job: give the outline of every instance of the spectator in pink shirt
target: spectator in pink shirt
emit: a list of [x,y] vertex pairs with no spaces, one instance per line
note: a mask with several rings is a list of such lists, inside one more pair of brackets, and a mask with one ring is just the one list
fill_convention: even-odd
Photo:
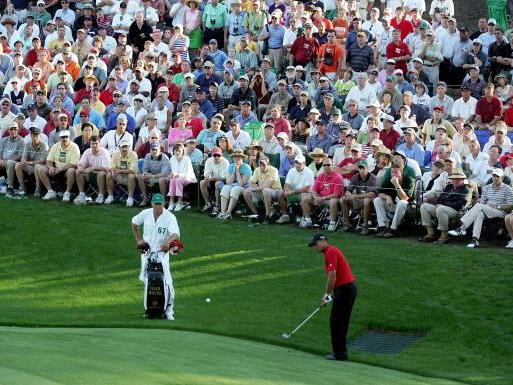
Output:
[[177,143],[185,143],[188,138],[193,137],[192,129],[187,128],[187,121],[186,117],[184,113],[179,113],[178,116],[177,123],[176,127],[170,128],[168,136],[168,140],[169,148],[171,148]]

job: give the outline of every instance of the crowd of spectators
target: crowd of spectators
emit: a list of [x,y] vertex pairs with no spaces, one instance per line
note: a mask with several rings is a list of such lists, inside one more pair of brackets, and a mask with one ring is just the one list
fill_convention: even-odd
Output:
[[289,223],[295,207],[299,228],[312,227],[325,212],[327,231],[359,231],[364,235],[371,234],[371,223],[376,222],[378,237],[396,237],[410,209],[415,208],[427,233],[420,241],[444,243],[473,229],[469,247],[479,247],[484,219],[502,218],[513,240],[513,155],[510,134],[513,130],[513,50],[512,21],[503,15],[479,19],[477,26],[459,25],[453,0],[434,0],[428,10],[424,0],[387,0],[378,8],[369,0],[356,1],[220,0],[104,0],[92,1],[56,0],[1,0],[0,5],[0,171],[4,176],[0,191],[10,197],[32,195],[47,200],[61,198],[64,202],[114,204],[119,188],[126,194],[126,206],[146,206],[153,190],[168,196],[167,210],[180,211],[189,203],[183,198],[190,186],[197,186],[204,202],[203,210],[222,220],[230,220],[243,200],[251,215],[267,223]]

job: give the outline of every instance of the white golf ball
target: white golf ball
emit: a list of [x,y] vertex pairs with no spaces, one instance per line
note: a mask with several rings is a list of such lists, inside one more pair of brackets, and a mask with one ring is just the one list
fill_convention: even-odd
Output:
[[210,301],[210,298],[206,298],[206,302],[209,303],[210,303],[211,299]]

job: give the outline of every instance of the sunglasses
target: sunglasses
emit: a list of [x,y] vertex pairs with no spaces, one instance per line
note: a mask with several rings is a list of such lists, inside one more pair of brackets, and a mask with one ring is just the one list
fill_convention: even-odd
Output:
[[213,157],[220,157],[222,156],[218,154],[214,154]]
[[62,136],[59,138],[64,139],[66,139],[70,137],[68,136]]
[[330,167],[333,165],[331,164],[323,164],[323,167]]

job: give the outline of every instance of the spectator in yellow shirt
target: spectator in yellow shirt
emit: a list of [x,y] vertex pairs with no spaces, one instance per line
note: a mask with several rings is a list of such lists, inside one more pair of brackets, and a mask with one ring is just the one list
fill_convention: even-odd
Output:
[[119,144],[119,149],[112,154],[111,165],[111,172],[107,174],[106,179],[108,196],[104,203],[106,205],[111,204],[114,200],[114,183],[125,185],[128,187],[128,197],[125,206],[132,207],[134,202],[133,197],[137,181],[136,177],[138,169],[138,157],[136,153],[130,149],[131,142],[126,140],[121,140]]

